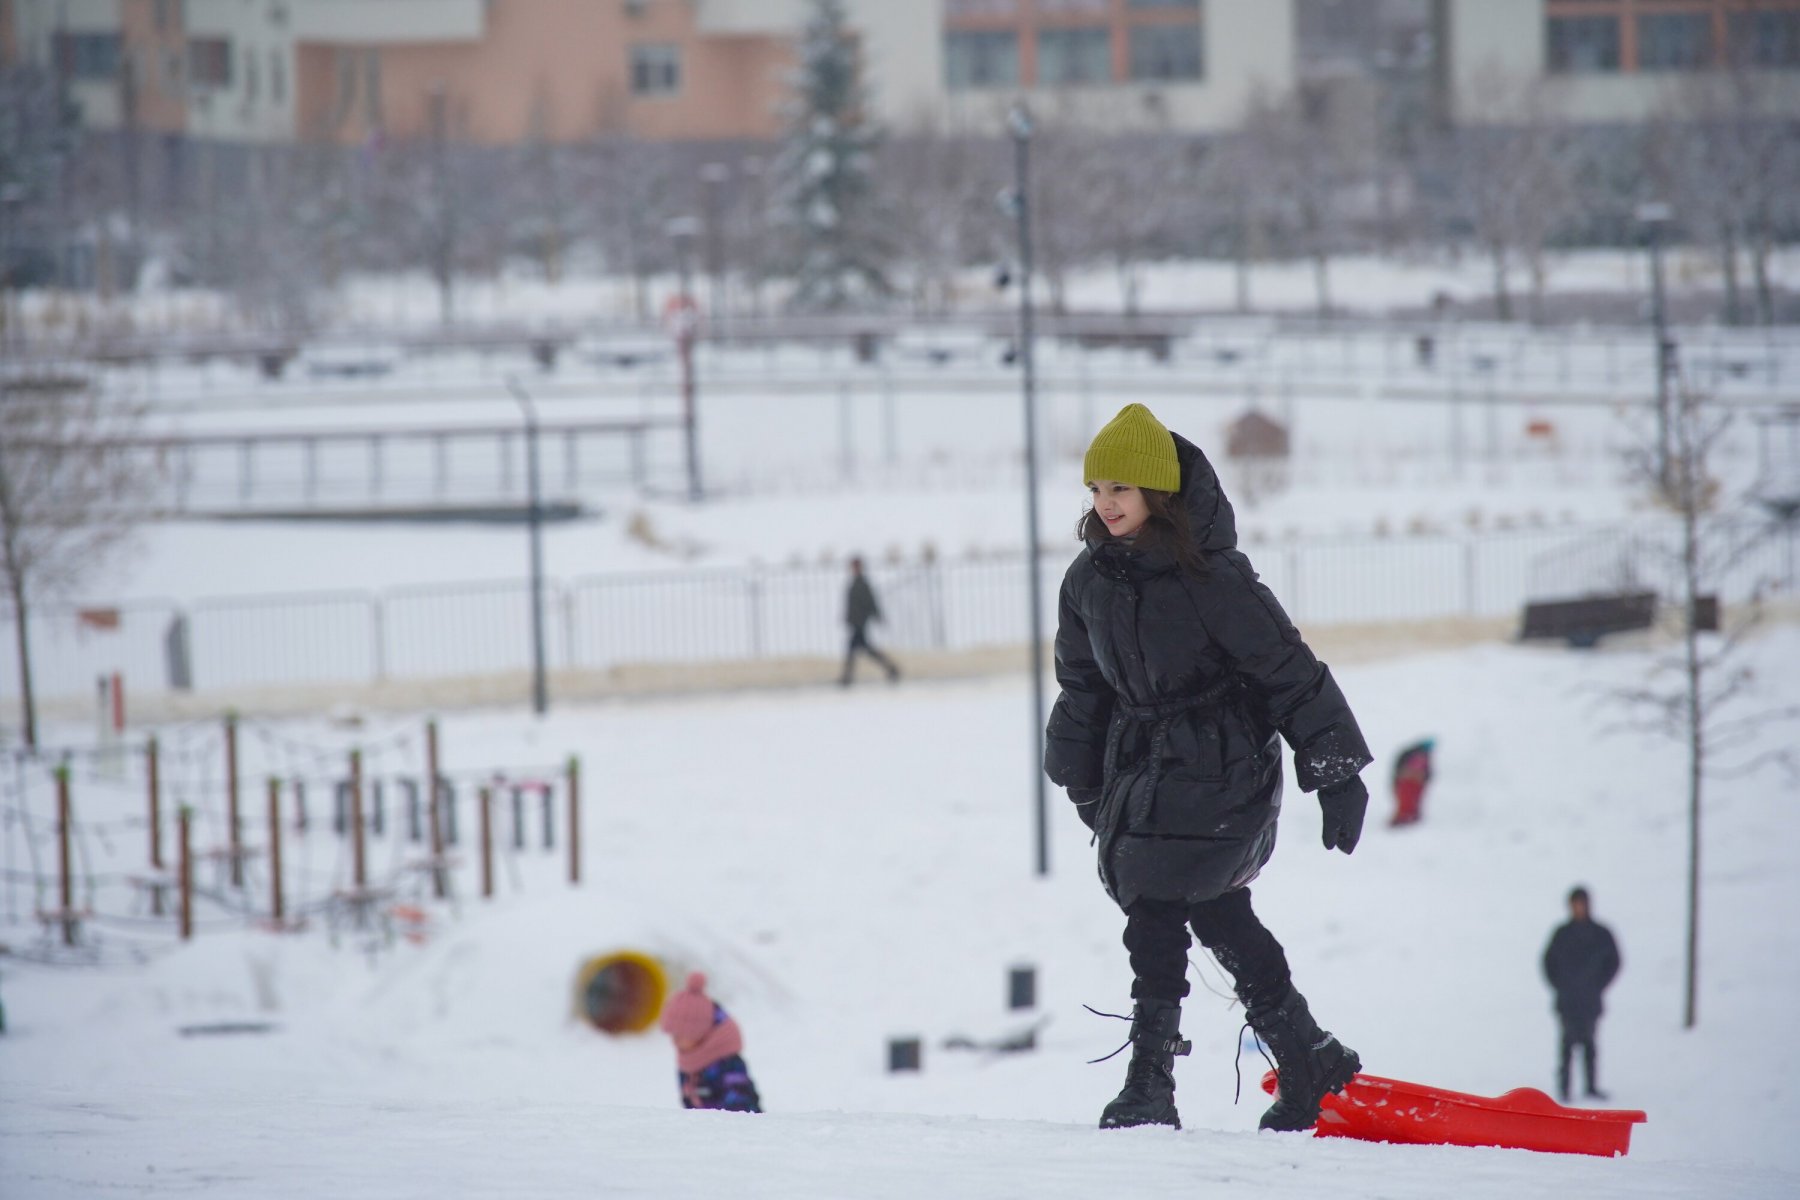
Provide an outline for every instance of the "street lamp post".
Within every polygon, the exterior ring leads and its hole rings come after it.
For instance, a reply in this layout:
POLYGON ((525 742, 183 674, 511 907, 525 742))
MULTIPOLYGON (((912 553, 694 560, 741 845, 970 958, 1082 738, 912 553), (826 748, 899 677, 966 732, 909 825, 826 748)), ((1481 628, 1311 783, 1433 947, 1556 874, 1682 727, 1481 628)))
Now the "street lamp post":
POLYGON ((668 313, 676 340, 679 360, 685 436, 689 499, 696 502, 703 498, 697 435, 697 388, 695 374, 694 349, 698 320, 691 289, 691 250, 701 223, 693 216, 681 216, 669 219, 665 228, 676 254, 680 293, 668 313))
POLYGON ((523 409, 526 423, 526 438, 530 564, 530 598, 533 672, 533 710, 536 715, 543 716, 548 707, 544 628, 542 539, 541 535, 542 515, 538 445, 538 423, 534 402, 516 379, 508 377, 508 387, 523 409))
POLYGON ((1039 569, 1038 457, 1037 452, 1032 274, 1033 268, 1029 196, 1030 141, 1035 128, 1030 113, 1022 102, 1009 111, 1008 126, 1014 145, 1014 186, 1005 203, 1015 220, 1018 246, 1019 319, 1017 356, 1021 367, 1027 494, 1026 567, 1028 575, 1030 650, 1032 673, 1033 753, 1035 865, 1038 876, 1049 874, 1046 783, 1043 768, 1043 743, 1045 724, 1042 607, 1042 582, 1039 569))
POLYGON ((1663 268, 1663 234, 1672 217, 1672 211, 1666 203, 1652 201, 1638 205, 1636 216, 1643 229, 1650 256, 1652 295, 1652 319, 1655 348, 1654 368, 1656 392, 1657 445, 1656 473, 1659 489, 1666 495, 1671 493, 1673 482, 1671 471, 1671 418, 1669 388, 1674 347, 1668 335, 1663 268))

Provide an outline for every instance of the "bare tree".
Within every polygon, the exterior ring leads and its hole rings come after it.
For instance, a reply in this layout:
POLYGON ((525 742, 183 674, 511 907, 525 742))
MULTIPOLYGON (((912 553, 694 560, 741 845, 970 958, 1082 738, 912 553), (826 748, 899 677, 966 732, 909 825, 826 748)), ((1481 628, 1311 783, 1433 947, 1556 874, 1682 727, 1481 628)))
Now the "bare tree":
POLYGON ((1751 577, 1748 602, 1728 611, 1723 603, 1724 584, 1750 570, 1751 556, 1774 528, 1752 518, 1747 505, 1734 504, 1708 468, 1729 426, 1729 417, 1716 412, 1705 395, 1684 383, 1671 424, 1671 469, 1666 491, 1661 487, 1653 454, 1646 452, 1637 465, 1636 476, 1662 491, 1675 508, 1681 531, 1672 550, 1652 542, 1645 547, 1646 563, 1670 584, 1680 641, 1679 653, 1659 659, 1645 684, 1616 693, 1628 711, 1627 727, 1677 738, 1686 749, 1689 844, 1684 1026, 1697 1024, 1700 859, 1704 787, 1708 779, 1743 775, 1776 762, 1800 779, 1800 755, 1790 743, 1752 755, 1770 725, 1800 717, 1800 706, 1778 710, 1756 707, 1754 650, 1745 644, 1762 617, 1761 600, 1773 581, 1751 577))
POLYGON ((1513 269, 1524 268, 1530 281, 1532 317, 1540 320, 1547 272, 1547 250, 1555 236, 1572 220, 1577 201, 1576 160, 1566 126, 1550 110, 1540 83, 1516 81, 1489 69, 1470 84, 1475 106, 1490 119, 1481 124, 1466 124, 1446 133, 1437 156, 1454 225, 1469 230, 1489 259, 1492 271, 1496 317, 1505 322, 1515 317, 1510 278, 1513 269))
POLYGON ((640 322, 652 316, 649 293, 650 276, 669 265, 672 257, 665 229, 668 218, 677 215, 669 196, 677 190, 676 152, 668 145, 640 140, 626 133, 621 122, 603 115, 600 131, 582 147, 575 169, 580 180, 575 190, 589 200, 577 213, 577 219, 599 247, 609 273, 622 273, 631 279, 633 313, 640 322))
POLYGON ((1328 316, 1332 310, 1329 260, 1347 238, 1344 195, 1372 159, 1364 150, 1368 129, 1358 129, 1343 106, 1334 104, 1329 86, 1321 84, 1304 84, 1277 101, 1260 94, 1252 99, 1245 117, 1244 135, 1267 161, 1274 193, 1284 202, 1284 232, 1312 263, 1319 316, 1328 316))
POLYGON ((1083 124, 1067 90, 1053 93, 1049 106, 1033 113, 1036 125, 1031 144, 1031 217, 1036 265, 1048 291, 1047 308, 1056 313, 1067 312, 1067 289, 1070 272, 1096 258, 1098 239, 1088 192, 1100 170, 1104 140, 1083 124))
POLYGON ((517 172, 510 202, 519 215, 512 228, 513 240, 535 260, 546 283, 557 283, 562 278, 568 220, 561 153, 554 139, 555 111, 551 98, 541 84, 534 98, 528 134, 518 152, 517 172))
POLYGON ((1743 318, 1739 257, 1748 255, 1759 321, 1771 325, 1776 319, 1771 260, 1780 238, 1800 221, 1800 120, 1781 109, 1780 96, 1767 74, 1735 64, 1687 79, 1653 124, 1650 141, 1651 170, 1667 190, 1686 229, 1710 243, 1720 256, 1726 291, 1726 320, 1735 324, 1743 318))
POLYGON ((136 422, 134 412, 106 404, 87 387, 66 379, 46 378, 34 381, 14 380, 0 387, 0 571, 15 632, 20 678, 25 745, 37 745, 36 717, 30 658, 29 619, 32 607, 69 594, 130 540, 157 480, 155 463, 122 444, 136 422))
POLYGON ((1003 183, 998 168, 1008 160, 1002 147, 995 140, 945 128, 934 120, 924 118, 882 145, 876 184, 887 197, 885 208, 893 214, 893 237, 897 260, 906 265, 902 277, 913 310, 920 315, 942 314, 954 306, 957 272, 988 257, 1000 239, 998 210, 991 200, 1003 183))
POLYGON ((1227 133, 1208 145, 1200 157, 1195 183, 1202 225, 1233 260, 1235 277, 1235 309, 1244 314, 1253 310, 1252 271, 1255 263, 1268 253, 1269 231, 1278 218, 1278 198, 1270 160, 1254 138, 1246 133, 1227 133))

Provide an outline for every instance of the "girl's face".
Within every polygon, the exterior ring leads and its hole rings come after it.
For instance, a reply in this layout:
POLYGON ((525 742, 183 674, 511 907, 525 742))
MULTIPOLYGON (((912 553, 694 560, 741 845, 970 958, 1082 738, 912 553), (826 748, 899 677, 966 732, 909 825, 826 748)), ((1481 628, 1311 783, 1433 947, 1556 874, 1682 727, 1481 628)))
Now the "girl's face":
POLYGON ((1095 480, 1088 484, 1094 508, 1104 521, 1109 532, 1116 537, 1129 537, 1137 533, 1149 517, 1148 504, 1141 490, 1136 486, 1112 480, 1095 480))

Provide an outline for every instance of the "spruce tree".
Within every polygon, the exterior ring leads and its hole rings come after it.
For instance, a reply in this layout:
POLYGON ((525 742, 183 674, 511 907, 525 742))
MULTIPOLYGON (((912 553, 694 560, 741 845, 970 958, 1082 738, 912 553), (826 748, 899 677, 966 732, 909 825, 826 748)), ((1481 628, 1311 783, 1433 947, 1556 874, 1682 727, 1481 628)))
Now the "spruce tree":
POLYGON ((810 310, 836 310, 890 291, 881 263, 885 255, 874 212, 873 155, 880 134, 869 119, 858 41, 847 23, 842 0, 815 0, 802 36, 793 115, 784 152, 788 220, 795 287, 792 306, 810 310))

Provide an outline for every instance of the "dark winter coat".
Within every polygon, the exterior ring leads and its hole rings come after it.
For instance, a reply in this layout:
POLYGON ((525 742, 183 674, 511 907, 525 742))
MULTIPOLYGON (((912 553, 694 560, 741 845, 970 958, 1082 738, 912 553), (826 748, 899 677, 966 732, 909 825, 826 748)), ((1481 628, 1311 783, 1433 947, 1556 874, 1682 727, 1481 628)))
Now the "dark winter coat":
POLYGON ((1606 927, 1592 920, 1571 919, 1555 931, 1544 953, 1542 966, 1544 975, 1556 993, 1556 1010, 1564 1020, 1578 1023, 1593 1022, 1603 1013, 1602 994, 1620 970, 1621 960, 1615 939, 1606 927))
POLYGON ((871 620, 880 619, 881 613, 872 588, 866 577, 860 574, 855 576, 848 589, 846 601, 845 621, 852 629, 863 629, 871 620))
POLYGON ((1100 879, 1122 908, 1140 897, 1200 903, 1250 882, 1272 855, 1282 786, 1279 734, 1293 747, 1298 784, 1307 792, 1351 778, 1373 759, 1353 715, 1328 669, 1318 662, 1236 543, 1234 514, 1207 459, 1196 446, 1176 435, 1184 504, 1205 570, 1199 576, 1180 567, 1169 552, 1112 539, 1089 543, 1068 569, 1061 590, 1055 666, 1062 690, 1048 722, 1045 767, 1050 779, 1066 788, 1097 836, 1100 879))

